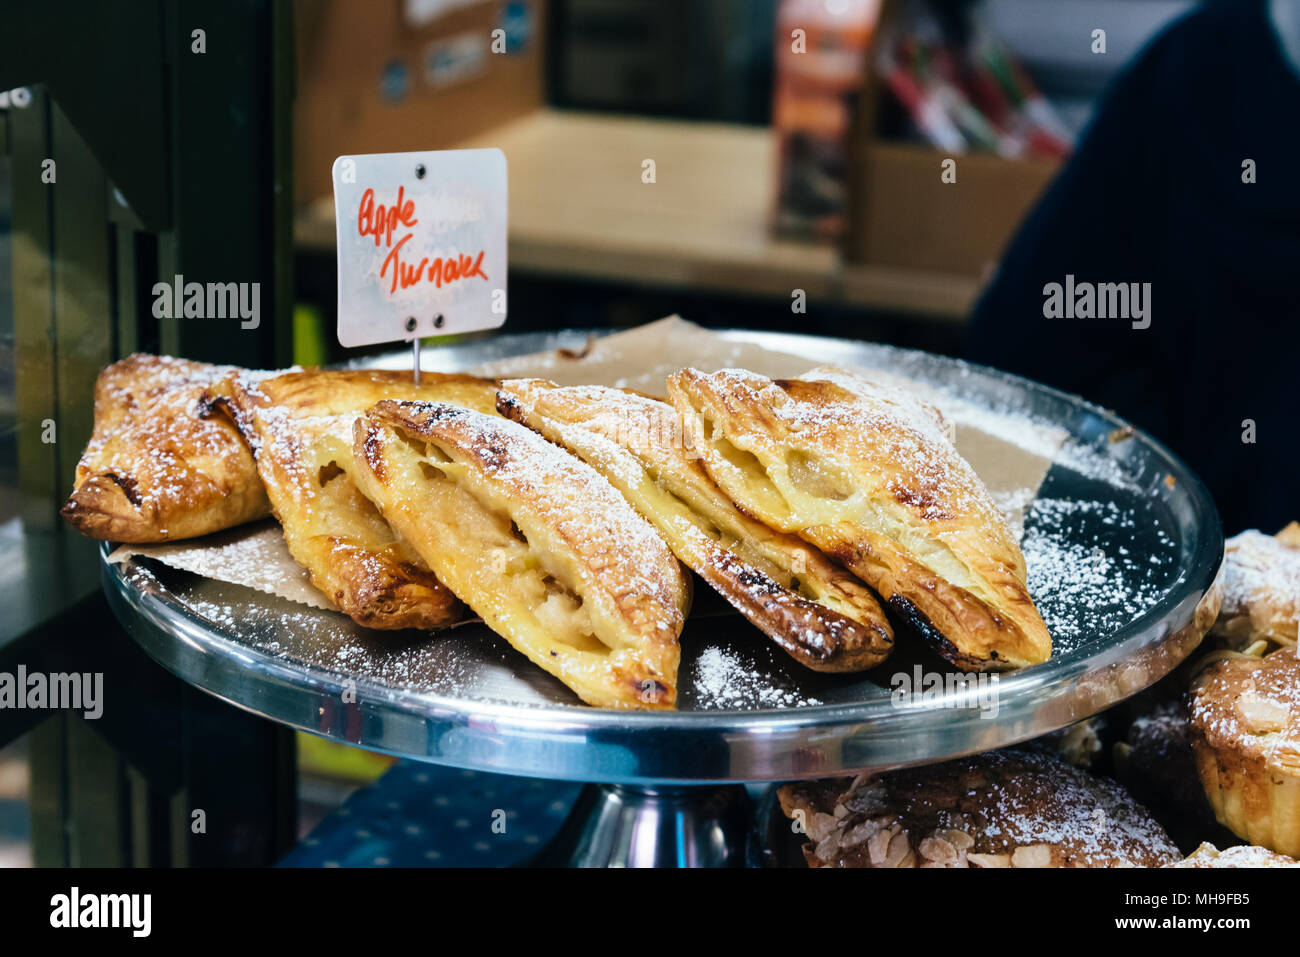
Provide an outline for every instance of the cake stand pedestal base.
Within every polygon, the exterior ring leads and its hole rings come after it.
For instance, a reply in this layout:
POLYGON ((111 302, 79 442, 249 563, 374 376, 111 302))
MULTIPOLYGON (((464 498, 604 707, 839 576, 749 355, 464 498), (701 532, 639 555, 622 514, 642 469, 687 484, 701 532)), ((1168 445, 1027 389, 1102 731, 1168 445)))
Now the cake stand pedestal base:
POLYGON ((649 786, 588 784, 581 792, 568 819, 557 834, 533 862, 537 866, 602 867, 745 867, 746 847, 755 812, 745 787, 736 785, 714 786, 649 786))

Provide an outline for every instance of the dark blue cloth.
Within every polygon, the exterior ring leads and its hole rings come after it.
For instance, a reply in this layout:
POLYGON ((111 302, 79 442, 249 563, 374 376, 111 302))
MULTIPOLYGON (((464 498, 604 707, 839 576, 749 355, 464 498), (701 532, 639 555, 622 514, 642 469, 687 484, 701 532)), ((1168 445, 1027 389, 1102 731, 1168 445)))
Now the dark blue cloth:
POLYGON ((557 832, 583 785, 460 770, 406 761, 397 763, 374 784, 355 793, 281 861, 279 867, 504 867, 524 864, 557 832))
POLYGON ((994 279, 975 307, 969 334, 969 358, 1075 392, 1116 411, 1166 442, 1208 483, 1230 535, 1250 526, 1273 532, 1300 514, 1296 475, 1300 470, 1300 387, 1300 79, 1290 70, 1261 0, 1221 0, 1196 8, 1157 37, 1109 87, 1076 152, 1014 238, 994 279), (1064 282, 1068 273, 1083 282, 1151 282, 1151 327, 1137 330, 1124 320, 1044 318, 1044 285, 1064 282), (1243 160, 1255 160, 1257 182, 1242 183, 1243 160), (1243 442, 1247 419, 1255 422, 1255 444, 1243 442))

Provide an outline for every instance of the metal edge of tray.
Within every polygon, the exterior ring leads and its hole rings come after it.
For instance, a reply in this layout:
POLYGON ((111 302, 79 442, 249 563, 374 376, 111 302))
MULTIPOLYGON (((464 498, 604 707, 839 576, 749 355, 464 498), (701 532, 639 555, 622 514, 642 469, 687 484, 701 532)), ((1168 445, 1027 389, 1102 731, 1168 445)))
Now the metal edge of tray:
MULTIPOLYGON (((952 707, 896 708, 883 701, 756 712, 624 712, 576 707, 530 707, 447 697, 393 687, 295 663, 227 637, 169 593, 151 572, 132 561, 103 564, 103 580, 112 608, 138 643, 154 658, 179 677, 240 708, 311 733, 387 753, 459 767, 541 777, 629 783, 648 781, 691 783, 796 779, 923 763, 1013 744, 1054 730, 1098 712, 1146 688, 1177 666, 1199 643, 1217 611, 1223 540, 1216 509, 1198 478, 1158 441, 1142 436, 1186 491, 1201 533, 1188 571, 1170 593, 1127 627, 1128 637, 1096 653, 1067 653, 1035 668, 999 677, 999 717, 989 722, 977 709, 952 707)), ((746 338, 792 353, 815 342, 816 351, 861 350, 866 344, 842 340, 726 330, 727 338, 746 338)), ((1082 406, 1118 428, 1126 424, 1117 416, 1068 394, 994 370, 963 364, 1019 388, 1040 391, 1082 406)), ((533 350, 538 340, 572 341, 586 332, 526 335, 508 343, 493 339, 491 352, 500 355, 533 350)), ((913 351, 874 346, 907 357, 913 351)))

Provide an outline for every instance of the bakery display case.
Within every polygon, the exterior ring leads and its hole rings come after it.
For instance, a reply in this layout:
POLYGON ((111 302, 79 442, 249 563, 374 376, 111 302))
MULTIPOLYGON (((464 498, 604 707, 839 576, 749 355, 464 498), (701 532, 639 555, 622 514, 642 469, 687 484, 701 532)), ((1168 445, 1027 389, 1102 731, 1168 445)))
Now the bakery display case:
MULTIPOLYGON (((1009 0, 797 0, 650 4, 575 0, 156 0, 129 6, 65 0, 6 12, 0 54, 0 859, 67 886, 66 868, 188 869, 130 884, 169 901, 212 868, 239 867, 288 908, 314 894, 315 870, 508 869, 530 882, 539 868, 1125 868, 1129 888, 1172 887, 1193 869, 1298 866, 1300 531, 1287 490, 1295 397, 1282 386, 1298 300, 1278 265, 1293 261, 1300 210, 1272 179, 1296 132, 1253 113, 1252 82, 1300 102, 1300 20, 1279 3, 1127 6, 1082 0, 1031 16, 1009 0), (1225 58, 1222 81, 1177 99, 1211 37, 1223 35, 1255 55, 1225 58), (1163 143, 1202 144, 1172 173, 1161 164, 1163 143)), ((329 891, 361 907, 392 875, 356 890, 348 872, 329 891)), ((1236 921, 1265 898, 1210 902, 1236 921)))

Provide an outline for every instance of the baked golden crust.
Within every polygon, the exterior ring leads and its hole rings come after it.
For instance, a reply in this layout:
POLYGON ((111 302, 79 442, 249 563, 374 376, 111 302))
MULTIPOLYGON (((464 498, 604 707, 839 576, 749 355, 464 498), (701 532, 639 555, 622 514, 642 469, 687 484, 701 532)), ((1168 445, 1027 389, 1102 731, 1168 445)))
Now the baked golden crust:
POLYGON ((1118 785, 1042 754, 1020 751, 997 751, 936 765, 836 781, 788 784, 777 792, 783 814, 800 821, 810 841, 803 850, 811 867, 1105 867, 1170 865, 1182 857, 1159 824, 1118 785))
POLYGON ((617 708, 667 708, 675 703, 680 634, 689 601, 688 579, 662 539, 600 474, 520 424, 445 404, 384 401, 355 424, 353 449, 359 486, 445 583, 511 645, 570 687, 588 704, 617 708))
POLYGON ((718 490, 684 442, 676 410, 660 400, 600 386, 560 387, 543 379, 503 380, 498 397, 498 410, 569 450, 605 476, 662 535, 674 554, 795 659, 812 669, 830 672, 860 671, 880 664, 892 649, 892 634, 879 604, 863 584, 797 537, 776 531, 742 514, 718 490))
POLYGON ((385 397, 436 399, 492 410, 496 383, 472 376, 425 374, 417 387, 408 372, 369 370, 328 370, 290 373, 259 382, 233 380, 225 394, 212 397, 227 409, 253 448, 258 469, 293 558, 307 570, 313 583, 359 624, 375 629, 440 628, 464 618, 463 606, 410 547, 400 540, 352 480, 351 428, 360 413, 385 397))
POLYGON ((964 670, 1005 670, 1040 663, 1050 656, 1051 638, 1028 592, 1023 555, 984 486, 945 435, 945 425, 937 410, 902 392, 885 388, 841 370, 819 369, 795 380, 775 380, 742 370, 724 370, 708 375, 688 368, 669 378, 668 389, 710 476, 735 504, 765 524, 800 536, 839 561, 881 595, 893 611, 914 625, 943 656, 964 670))
POLYGON ((1273 537, 1254 530, 1241 533, 1227 540, 1224 570, 1224 592, 1222 608, 1212 633, 1234 647, 1243 648, 1262 640, 1270 647, 1296 645, 1298 623, 1300 619, 1300 523, 1293 522, 1273 537))
POLYGON ((169 357, 135 354, 102 369, 95 386, 94 431, 76 469, 74 489, 61 512, 65 520, 86 535, 105 540, 132 543, 159 542, 205 535, 265 516, 270 507, 249 451, 238 432, 223 415, 211 415, 202 398, 208 386, 230 378, 241 370, 169 357))
POLYGON ((1206 668, 1192 685, 1190 708, 1190 733, 1198 771, 1208 799, 1218 820, 1242 839, 1292 857, 1300 856, 1300 665, 1294 648, 1282 648, 1263 657, 1237 656, 1218 661, 1206 668))

